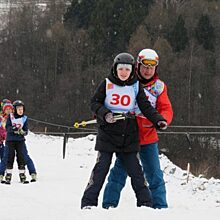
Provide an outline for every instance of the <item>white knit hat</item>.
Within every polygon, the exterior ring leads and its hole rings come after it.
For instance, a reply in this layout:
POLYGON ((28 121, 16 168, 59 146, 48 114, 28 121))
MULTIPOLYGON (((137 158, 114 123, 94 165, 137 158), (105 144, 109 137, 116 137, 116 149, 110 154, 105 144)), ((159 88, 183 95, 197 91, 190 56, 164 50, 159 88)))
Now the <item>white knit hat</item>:
POLYGON ((120 62, 117 66, 117 70, 122 68, 129 69, 131 72, 132 70, 132 65, 130 64, 120 64, 120 62))

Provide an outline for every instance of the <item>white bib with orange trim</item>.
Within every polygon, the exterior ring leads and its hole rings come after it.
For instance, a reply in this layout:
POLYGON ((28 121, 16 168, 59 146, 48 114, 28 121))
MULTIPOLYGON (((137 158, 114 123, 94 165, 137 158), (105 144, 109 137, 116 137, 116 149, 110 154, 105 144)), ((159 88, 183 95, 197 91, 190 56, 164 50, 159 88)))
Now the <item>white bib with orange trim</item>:
POLYGON ((106 90, 105 107, 115 113, 121 113, 134 112, 136 103, 136 97, 138 93, 139 86, 139 82, 134 83, 133 85, 127 86, 119 86, 113 83, 107 78, 106 79, 106 90))

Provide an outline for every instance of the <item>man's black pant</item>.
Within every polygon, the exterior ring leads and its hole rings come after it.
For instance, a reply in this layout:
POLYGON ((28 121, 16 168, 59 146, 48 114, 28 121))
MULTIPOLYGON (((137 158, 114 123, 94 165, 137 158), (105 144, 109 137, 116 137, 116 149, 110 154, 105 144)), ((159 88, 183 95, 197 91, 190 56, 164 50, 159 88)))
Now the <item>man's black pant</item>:
POLYGON ((15 156, 15 152, 17 157, 18 169, 20 170, 24 170, 25 168, 25 162, 23 154, 24 141, 7 141, 6 144, 8 147, 9 152, 8 154, 7 169, 13 169, 13 165, 15 156))
MULTIPOLYGON (((136 152, 132 153, 119 153, 115 154, 123 161, 123 164, 126 169, 128 174, 131 178, 132 187, 135 192, 137 200, 137 206, 147 206, 152 207, 152 202, 151 195, 146 183, 143 172, 136 152)), ((105 180, 105 179, 110 167, 113 153, 105 152, 98 152, 97 160, 92 172, 89 182, 85 190, 81 203, 81 208, 88 206, 98 206, 98 197, 105 180)))

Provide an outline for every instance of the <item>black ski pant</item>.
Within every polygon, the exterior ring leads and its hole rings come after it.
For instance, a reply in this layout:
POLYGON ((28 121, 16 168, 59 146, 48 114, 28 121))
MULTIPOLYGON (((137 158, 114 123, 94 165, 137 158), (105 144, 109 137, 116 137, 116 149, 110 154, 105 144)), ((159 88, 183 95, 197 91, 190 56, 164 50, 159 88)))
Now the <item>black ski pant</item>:
MULTIPOLYGON (((137 201, 137 206, 145 206, 152 207, 152 201, 151 194, 146 184, 145 178, 136 152, 132 153, 118 153, 115 155, 121 159, 126 170, 128 174, 131 178, 132 187, 136 195, 137 201)), ((81 202, 81 208, 88 206, 98 206, 98 197, 105 180, 105 179, 110 167, 113 153, 109 152, 98 152, 97 160, 95 165, 92 171, 90 179, 88 184, 84 192, 81 202)))
POLYGON ((25 168, 25 162, 23 153, 24 141, 7 141, 6 144, 8 147, 8 156, 7 165, 7 169, 13 169, 14 160, 15 158, 15 153, 17 157, 18 169, 20 170, 24 170, 25 168))

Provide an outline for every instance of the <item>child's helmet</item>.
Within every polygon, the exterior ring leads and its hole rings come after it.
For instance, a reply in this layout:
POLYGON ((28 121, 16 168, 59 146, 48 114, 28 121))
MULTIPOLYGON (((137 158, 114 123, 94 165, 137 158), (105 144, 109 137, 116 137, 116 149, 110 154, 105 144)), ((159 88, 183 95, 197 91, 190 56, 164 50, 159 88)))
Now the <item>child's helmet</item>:
POLYGON ((3 99, 2 102, 3 104, 8 103, 13 103, 8 99, 3 99))
POLYGON ((114 59, 113 66, 113 73, 116 77, 117 73, 117 65, 120 64, 131 64, 132 66, 131 76, 134 75, 135 61, 134 57, 131 54, 127 53, 122 53, 118 54, 114 59))
POLYGON ((148 66, 146 65, 157 66, 159 63, 159 57, 155 50, 149 49, 144 49, 140 51, 137 58, 137 63, 140 64, 144 65, 148 66))
POLYGON ((3 106, 7 103, 13 103, 8 99, 3 99, 1 103, 1 109, 3 109, 3 106))
POLYGON ((13 106, 11 103, 6 103, 3 105, 2 112, 5 113, 6 108, 9 108, 13 110, 14 107, 13 106))
POLYGON ((24 103, 22 102, 24 101, 18 100, 17 100, 13 102, 13 105, 16 110, 17 105, 18 106, 22 106, 25 107, 24 103))

